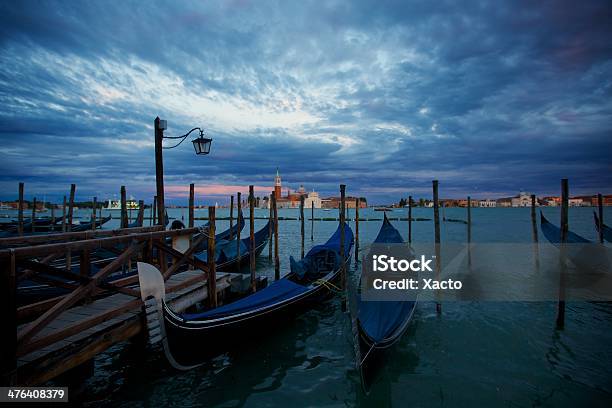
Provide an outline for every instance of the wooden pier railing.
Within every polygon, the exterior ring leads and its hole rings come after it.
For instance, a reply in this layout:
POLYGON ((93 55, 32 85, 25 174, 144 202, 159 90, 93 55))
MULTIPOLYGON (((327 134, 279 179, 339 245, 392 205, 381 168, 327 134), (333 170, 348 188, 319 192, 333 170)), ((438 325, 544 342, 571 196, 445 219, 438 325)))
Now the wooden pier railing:
POLYGON ((108 279, 110 275, 138 260, 158 265, 164 273, 164 278, 169 279, 188 264, 198 269, 167 287, 167 293, 180 291, 207 279, 207 264, 193 257, 196 248, 208 239, 208 231, 197 228, 189 228, 165 231, 162 226, 61 233, 0 239, 0 263, 2 270, 1 296, 5 343, 2 354, 2 374, 5 383, 21 385, 40 382, 92 358, 116 342, 125 340, 139 331, 138 322, 130 321, 130 326, 117 331, 111 336, 101 328, 123 316, 134 317, 134 312, 139 313, 142 305, 137 274, 112 280, 108 279), (17 306, 17 288, 20 281, 25 279, 65 290, 66 294, 26 305, 17 306), (61 361, 51 370, 47 361, 41 367, 44 372, 23 372, 28 362, 52 349, 64 349, 61 361), (170 237, 194 236, 188 249, 182 253, 171 247, 170 237), (71 337, 89 335, 83 349, 69 346, 71 337), (72 307, 78 306, 82 309, 89 304, 89 312, 67 318, 72 307), (167 256, 172 260, 172 265, 159 265, 167 256), (108 255, 97 260, 96 253, 102 250, 108 255), (69 267, 66 254, 77 260, 69 267), (93 265, 98 269, 90 274, 93 265), (105 295, 110 301, 103 301, 105 295))

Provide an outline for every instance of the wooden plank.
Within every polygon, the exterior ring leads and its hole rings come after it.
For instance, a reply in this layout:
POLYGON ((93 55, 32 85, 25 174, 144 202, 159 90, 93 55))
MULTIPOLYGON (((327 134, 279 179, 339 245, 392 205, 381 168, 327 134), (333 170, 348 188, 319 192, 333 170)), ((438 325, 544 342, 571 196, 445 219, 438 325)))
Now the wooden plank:
POLYGON ((139 233, 143 233, 164 230, 159 226, 155 226, 151 227, 139 227, 124 229, 103 230, 62 233, 51 233, 44 235, 36 235, 21 237, 0 238, 0 246, 9 246, 25 244, 33 245, 41 243, 46 244, 50 242, 61 241, 82 240, 111 236, 118 236, 139 233))
POLYGON ((35 365, 28 370, 24 368, 18 377, 19 384, 28 385, 34 385, 41 384, 89 360, 118 342, 126 340, 138 334, 143 329, 139 319, 134 318, 96 338, 92 340, 82 348, 78 348, 78 352, 61 354, 55 358, 47 358, 44 364, 35 365))
POLYGON ((94 315, 89 318, 68 326, 61 330, 58 330, 41 338, 36 338, 20 347, 17 352, 17 356, 22 356, 28 353, 52 344, 60 340, 62 340, 106 321, 122 314, 131 309, 142 307, 142 299, 134 299, 132 301, 117 307, 114 309, 105 311, 94 315))
POLYGON ((208 253, 207 261, 208 269, 207 290, 210 308, 214 308, 217 307, 216 269, 215 254, 216 256, 215 241, 215 232, 216 234, 215 219, 216 215, 214 206, 209 206, 208 212, 209 224, 208 238, 207 255, 208 253))
MULTIPOLYGON (((15 254, 19 258, 48 255, 54 253, 62 252, 66 250, 79 250, 105 248, 111 247, 117 244, 129 242, 140 239, 156 239, 197 233, 201 231, 197 228, 187 228, 185 229, 169 230, 165 231, 163 230, 130 234, 124 234, 102 238, 84 240, 61 243, 45 244, 37 246, 22 247, 11 249, 15 254)), ((11 253, 9 249, 4 249, 0 251, 0 257, 8 257, 11 253)), ((89 230, 87 233, 92 234, 89 230)), ((129 229, 123 230, 128 231, 129 229)))
POLYGON ((116 270, 120 266, 134 253, 140 250, 144 243, 133 243, 126 251, 107 266, 94 275, 89 283, 81 286, 68 295, 29 325, 18 336, 18 341, 22 346, 45 326, 49 322, 59 315, 63 311, 75 303, 88 293, 105 277, 116 270))

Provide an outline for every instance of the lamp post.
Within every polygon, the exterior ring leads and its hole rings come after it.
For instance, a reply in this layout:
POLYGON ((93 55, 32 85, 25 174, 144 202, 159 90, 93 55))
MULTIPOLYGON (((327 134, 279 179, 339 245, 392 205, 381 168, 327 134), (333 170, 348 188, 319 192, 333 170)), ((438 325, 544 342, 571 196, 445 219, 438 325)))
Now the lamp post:
POLYGON ((158 223, 164 226, 165 218, 164 189, 163 172, 163 160, 162 149, 171 149, 177 147, 194 131, 199 131, 199 137, 192 141, 196 155, 209 155, 212 139, 204 137, 204 132, 200 127, 195 127, 185 134, 181 136, 164 136, 164 132, 167 128, 167 121, 156 117, 154 122, 155 136, 155 152, 156 174, 157 205, 158 217, 158 223), (174 146, 163 147, 163 139, 167 139, 180 140, 174 146))

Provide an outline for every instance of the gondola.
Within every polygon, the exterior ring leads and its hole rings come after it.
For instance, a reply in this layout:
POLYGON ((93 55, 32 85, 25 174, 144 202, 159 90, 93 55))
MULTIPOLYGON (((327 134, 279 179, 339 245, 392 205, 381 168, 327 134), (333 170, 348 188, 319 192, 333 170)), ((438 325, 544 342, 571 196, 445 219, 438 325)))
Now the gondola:
MULTIPOLYGON (((93 224, 94 222, 91 218, 90 221, 78 224, 73 224, 70 229, 71 232, 78 232, 85 231, 93 229, 93 224)), ((111 220, 111 215, 107 215, 109 216, 99 219, 95 219, 95 228, 99 228, 106 223, 111 220)))
MULTIPOLYGON (((608 242, 612 242, 612 228, 611 228, 605 224, 603 224, 602 227, 604 240, 608 242)), ((597 232, 599 232, 599 227, 600 223, 598 215, 594 211, 594 219, 597 232)))
MULTIPOLYGON (((342 257, 340 253, 340 244, 341 230, 340 226, 325 244, 314 246, 300 262, 290 258, 291 272, 262 290, 241 299, 213 309, 198 313, 184 314, 175 313, 164 301, 164 281, 158 269, 149 264, 138 262, 138 270, 142 297, 148 308, 148 321, 152 321, 153 315, 161 319, 161 337, 168 360, 175 367, 180 369, 191 368, 195 360, 213 354, 223 353, 233 344, 244 340, 246 334, 265 332, 266 327, 274 327, 278 325, 281 318, 290 316, 319 302, 333 292, 342 267, 342 257), (156 312, 151 311, 154 303, 156 312)), ((346 223, 344 227, 345 246, 344 258, 348 264, 353 243, 353 232, 346 223)))
MULTIPOLYGON (((567 258, 576 268, 575 273, 567 273, 566 278, 570 287, 584 287, 598 283, 603 279, 607 279, 610 274, 610 260, 612 256, 609 249, 602 245, 589 240, 571 231, 568 231, 564 250, 567 258)), ((548 221, 541 212, 541 230, 549 242, 558 248, 561 248, 561 229, 548 221)))
MULTIPOLYGON (((240 239, 240 259, 237 255, 237 244, 235 239, 230 241, 226 240, 217 241, 215 248, 215 258, 216 268, 219 270, 229 271, 240 263, 240 265, 247 265, 250 257, 250 237, 240 239)), ((255 249, 255 257, 259 256, 269 240, 270 235, 270 220, 262 228, 254 233, 255 249)), ((207 251, 201 251, 194 256, 205 263, 208 259, 207 251)))
MULTIPOLYGON (((361 381, 364 390, 367 394, 385 363, 386 353, 392 346, 398 342, 407 329, 412 318, 416 305, 416 300, 398 301, 393 300, 385 301, 366 301, 357 296, 356 337, 356 347, 357 367, 360 373, 361 381)), ((385 214, 382 226, 374 242, 376 244, 400 244, 404 242, 400 234, 392 225, 385 214)))
MULTIPOLYGON (((238 231, 242 231, 245 225, 244 217, 240 211, 237 222, 230 228, 222 232, 215 235, 215 239, 217 246, 221 245, 222 241, 227 241, 231 239, 229 238, 236 239, 238 231)), ((205 239, 200 245, 197 252, 205 251, 207 248, 207 242, 205 239)), ((197 239, 199 234, 195 234, 193 241, 197 239)), ((208 223, 204 224, 204 228, 208 227, 208 223)), ((235 240, 234 244, 235 247, 235 240)))
MULTIPOLYGON (((560 228, 549 222, 545 217, 542 212, 540 212, 541 218, 541 229, 544 235, 550 243, 556 246, 559 246, 561 242, 561 232, 560 228)), ((566 243, 573 244, 586 244, 593 242, 571 231, 568 231, 566 243)))

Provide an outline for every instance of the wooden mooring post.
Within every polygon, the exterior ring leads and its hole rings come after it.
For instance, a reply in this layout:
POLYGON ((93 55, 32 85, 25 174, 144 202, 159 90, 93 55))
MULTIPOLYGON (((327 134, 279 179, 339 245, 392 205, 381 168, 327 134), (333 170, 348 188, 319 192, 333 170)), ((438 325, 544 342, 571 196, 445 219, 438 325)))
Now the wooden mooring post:
POLYGON ((75 195, 76 186, 75 184, 71 184, 69 200, 68 213, 68 232, 70 232, 72 228, 73 220, 73 214, 75 195))
POLYGON ((472 263, 471 254, 471 198, 469 195, 467 198, 467 251, 468 263, 468 267, 471 267, 472 263))
POLYGON ((97 202, 97 197, 95 196, 93 197, 92 214, 91 218, 92 224, 92 230, 95 230, 96 228, 96 220, 97 202))
POLYGON ((36 212, 36 208, 37 202, 36 197, 33 197, 32 204, 32 214, 31 219, 32 227, 31 225, 32 232, 35 232, 35 224, 36 212))
POLYGON ((356 197, 355 208, 355 263, 357 266, 359 259, 359 213, 360 199, 356 197))
POLYGON ((603 244, 604 240, 603 231, 604 220, 603 205, 603 201, 602 194, 598 193, 597 197, 598 203, 598 213, 599 223, 598 234, 599 242, 603 244))
POLYGON ((340 194, 341 198, 340 205, 340 246, 341 268, 340 272, 341 274, 341 288, 343 292, 342 299, 342 310, 346 312, 346 291, 347 279, 346 275, 345 238, 345 191, 346 187, 343 183, 340 186, 340 194))
POLYGON ((249 219, 250 239, 249 254, 250 266, 251 290, 253 293, 257 291, 256 270, 255 246, 254 225, 254 209, 255 205, 254 186, 250 184, 249 189, 249 219))
POLYGON ((194 225, 194 211, 195 191, 195 187, 194 183, 191 183, 189 187, 189 196, 188 223, 188 227, 193 229, 194 225))
POLYGON ((217 306, 216 276, 215 251, 215 235, 216 231, 215 222, 216 217, 215 212, 215 206, 209 206, 208 213, 209 222, 208 239, 208 244, 207 251, 208 255, 207 259, 208 271, 207 286, 208 294, 208 298, 210 302, 210 307, 213 308, 217 306))
POLYGON ((534 262, 536 270, 539 270, 539 252, 538 235, 538 231, 536 213, 536 198, 535 194, 531 194, 531 209, 530 213, 531 215, 532 235, 534 254, 534 262))
POLYGON ((66 219, 67 213, 67 199, 65 195, 63 196, 62 213, 62 232, 67 232, 67 217, 66 219))
MULTIPOLYGON (((75 184, 71 184, 69 200, 68 213, 68 219, 67 230, 69 233, 72 229, 73 221, 73 215, 75 195, 76 186, 75 184)), ((71 271, 71 252, 69 249, 66 254, 66 261, 65 265, 67 271, 71 271)))
MULTIPOLYGON (((237 267, 236 269, 239 273, 241 269, 241 250, 240 246, 241 242, 241 232, 240 228, 237 228, 237 237, 236 241, 237 251, 237 267)), ((241 193, 237 191, 237 207, 238 217, 242 216, 241 215, 242 210, 241 201, 241 193)))
POLYGON ((275 280, 280 280, 280 268, 279 251, 278 236, 279 238, 278 229, 278 215, 276 198, 275 194, 272 194, 272 201, 273 211, 274 219, 273 217, 274 225, 274 254, 275 276, 275 280))
POLYGON ((51 223, 53 227, 54 229, 55 227, 56 220, 55 213, 55 204, 52 204, 51 207, 51 223))
POLYGON ((568 222, 569 194, 568 179, 561 179, 561 203, 560 226, 560 262, 559 295, 557 310, 556 327, 560 330, 564 329, 565 317, 565 284, 566 262, 566 246, 568 231, 569 229, 568 222))
POLYGON ((300 197, 300 212, 301 234, 301 259, 305 258, 304 257, 305 239, 305 230, 304 209, 304 197, 302 194, 300 197))
POLYGON ((156 222, 157 214, 157 196, 154 196, 152 205, 151 209, 152 213, 151 219, 152 223, 152 225, 157 225, 157 220, 156 222))
MULTIPOLYGON (((435 252, 436 257, 435 262, 435 268, 436 280, 440 279, 441 272, 440 247, 440 220, 439 205, 438 184, 438 180, 432 180, 433 196, 434 222, 434 230, 435 252)), ((439 294, 440 293, 436 292, 436 311, 439 315, 441 312, 441 303, 439 299, 439 294)))
POLYGON ((121 228, 127 228, 128 224, 127 202, 126 197, 126 190, 125 186, 121 186, 120 191, 121 209, 120 222, 121 228))
POLYGON ((311 241, 315 240, 314 239, 314 199, 311 203, 311 241))
MULTIPOLYGON (((229 240, 231 241, 233 238, 233 218, 234 202, 234 198, 233 193, 230 197, 230 210, 229 214, 230 218, 230 227, 229 240)), ((237 224, 238 226, 239 224, 239 220, 237 224)))
POLYGON ((24 203, 24 183, 20 181, 19 186, 19 193, 18 214, 18 236, 22 236, 24 232, 24 221, 23 217, 24 203))
POLYGON ((273 194, 270 194, 268 203, 269 205, 269 219, 268 217, 269 223, 268 221, 269 228, 268 232, 269 236, 268 243, 268 261, 271 262, 272 260, 272 255, 273 251, 272 247, 273 243, 273 233, 274 229, 273 222, 273 216, 272 195, 275 193, 271 193, 273 194))
POLYGON ((411 194, 408 198, 408 243, 411 244, 412 240, 412 198, 411 194))

